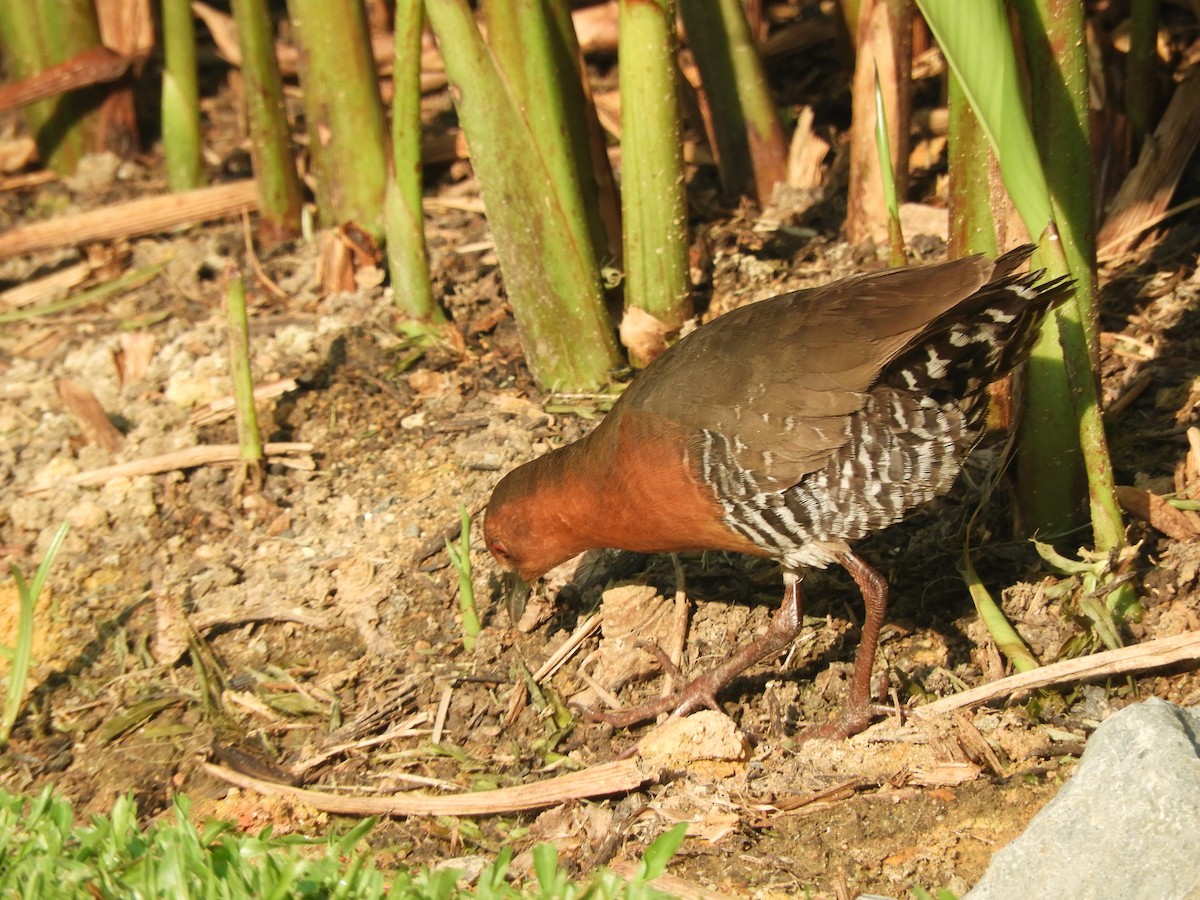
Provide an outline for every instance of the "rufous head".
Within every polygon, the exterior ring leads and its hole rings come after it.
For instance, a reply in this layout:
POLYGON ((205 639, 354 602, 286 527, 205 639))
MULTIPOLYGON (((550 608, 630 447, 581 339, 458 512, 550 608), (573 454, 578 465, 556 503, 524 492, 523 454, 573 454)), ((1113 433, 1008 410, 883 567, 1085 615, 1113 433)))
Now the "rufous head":
POLYGON ((535 581, 552 568, 576 555, 587 547, 575 547, 558 511, 559 499, 546 483, 548 456, 519 467, 506 475, 496 486, 485 512, 484 535, 487 548, 500 567, 528 582, 535 581))

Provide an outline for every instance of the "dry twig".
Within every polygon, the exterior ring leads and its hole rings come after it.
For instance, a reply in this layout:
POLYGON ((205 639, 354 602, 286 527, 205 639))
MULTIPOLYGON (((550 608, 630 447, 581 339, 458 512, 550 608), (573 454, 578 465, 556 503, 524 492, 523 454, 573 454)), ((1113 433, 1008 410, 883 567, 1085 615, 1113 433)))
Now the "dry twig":
POLYGON ((204 770, 214 777, 239 787, 303 802, 321 811, 342 815, 437 816, 484 816, 539 809, 569 801, 627 793, 659 779, 660 774, 655 767, 641 759, 629 759, 599 765, 536 783, 457 796, 431 796, 410 792, 383 797, 356 797, 295 788, 249 776, 223 766, 205 762, 204 770))
MULTIPOLYGON (((195 446, 147 458, 81 472, 67 477, 52 485, 41 485, 25 490, 27 496, 41 495, 61 486, 102 484, 116 478, 160 474, 165 472, 208 465, 234 463, 241 460, 240 449, 237 444, 213 444, 195 446)), ((309 455, 314 448, 313 444, 305 442, 269 443, 264 446, 264 453, 269 457, 281 457, 280 461, 287 465, 310 469, 315 467, 309 455)))
POLYGON ((223 218, 258 209, 259 201, 255 180, 242 180, 207 188, 143 198, 14 228, 0 234, 0 259, 69 245, 123 238, 159 232, 187 223, 223 218))
POLYGON ((1039 688, 1066 682, 1076 682, 1153 669, 1183 662, 1200 661, 1200 633, 1189 632, 1183 634, 1060 662, 1004 678, 915 708, 912 712, 915 716, 927 719, 1001 698, 1013 698, 1039 688))

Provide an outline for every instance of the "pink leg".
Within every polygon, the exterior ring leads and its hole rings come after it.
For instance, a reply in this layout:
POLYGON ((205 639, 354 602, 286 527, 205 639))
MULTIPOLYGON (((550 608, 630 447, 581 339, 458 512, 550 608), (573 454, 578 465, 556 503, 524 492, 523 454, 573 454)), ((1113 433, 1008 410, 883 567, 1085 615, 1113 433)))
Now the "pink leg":
POLYGON ((889 710, 872 703, 870 686, 877 645, 887 606, 888 584, 880 573, 851 551, 847 551, 837 559, 857 583, 864 600, 865 615, 860 644, 856 657, 851 681, 849 701, 837 717, 825 724, 807 729, 798 737, 801 742, 813 737, 843 739, 858 733, 865 729, 875 717, 886 714, 889 710))

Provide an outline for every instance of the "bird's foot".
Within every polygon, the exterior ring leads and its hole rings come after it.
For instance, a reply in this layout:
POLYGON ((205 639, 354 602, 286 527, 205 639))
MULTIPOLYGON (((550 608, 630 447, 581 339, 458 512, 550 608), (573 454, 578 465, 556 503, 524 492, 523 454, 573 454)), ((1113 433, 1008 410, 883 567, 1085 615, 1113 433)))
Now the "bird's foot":
MULTIPOLYGON (((623 728, 655 718, 664 713, 670 712, 672 718, 683 717, 704 708, 720 710, 715 694, 729 681, 721 681, 717 671, 713 670, 699 676, 679 689, 664 697, 635 706, 608 711, 583 710, 582 714, 587 719, 623 728)), ((654 655, 665 673, 677 680, 682 680, 682 675, 677 667, 657 645, 639 641, 638 646, 654 655)))
POLYGON ((895 707, 870 702, 847 705, 829 722, 807 728, 798 735, 795 741, 797 746, 812 739, 844 740, 863 731, 876 720, 897 712, 895 707))
MULTIPOLYGON (((653 718, 669 711, 674 719, 705 708, 721 711, 715 696, 740 674, 758 661, 781 652, 788 647, 799 631, 800 623, 801 596, 798 581, 789 581, 784 600, 764 635, 740 645, 723 661, 665 697, 634 707, 609 712, 585 711, 584 717, 623 728, 653 718)), ((664 671, 682 681, 678 668, 661 649, 651 644, 640 644, 655 657, 664 671)))

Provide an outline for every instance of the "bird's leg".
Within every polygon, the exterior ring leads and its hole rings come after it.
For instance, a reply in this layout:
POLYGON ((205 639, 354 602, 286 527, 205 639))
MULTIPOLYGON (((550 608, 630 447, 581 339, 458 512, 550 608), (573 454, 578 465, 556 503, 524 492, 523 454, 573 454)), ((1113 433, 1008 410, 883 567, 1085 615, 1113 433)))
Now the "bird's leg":
POLYGON ((850 550, 838 556, 838 562, 847 570, 858 586, 863 597, 865 606, 865 618, 852 676, 848 703, 834 719, 827 723, 807 729, 797 738, 801 742, 813 737, 843 739, 858 733, 866 728, 876 716, 884 715, 888 710, 873 703, 871 697, 871 677, 880 633, 886 610, 889 590, 886 579, 875 569, 850 550))
POLYGON ((702 708, 719 709, 715 695, 742 672, 762 659, 779 653, 788 648, 800 630, 802 619, 802 594, 799 577, 788 571, 785 575, 785 593, 781 606, 772 619, 765 633, 755 640, 743 643, 723 662, 694 679, 670 696, 626 709, 609 712, 585 711, 585 717, 610 724, 616 727, 624 727, 651 719, 662 713, 670 711, 673 717, 685 716, 702 708))

